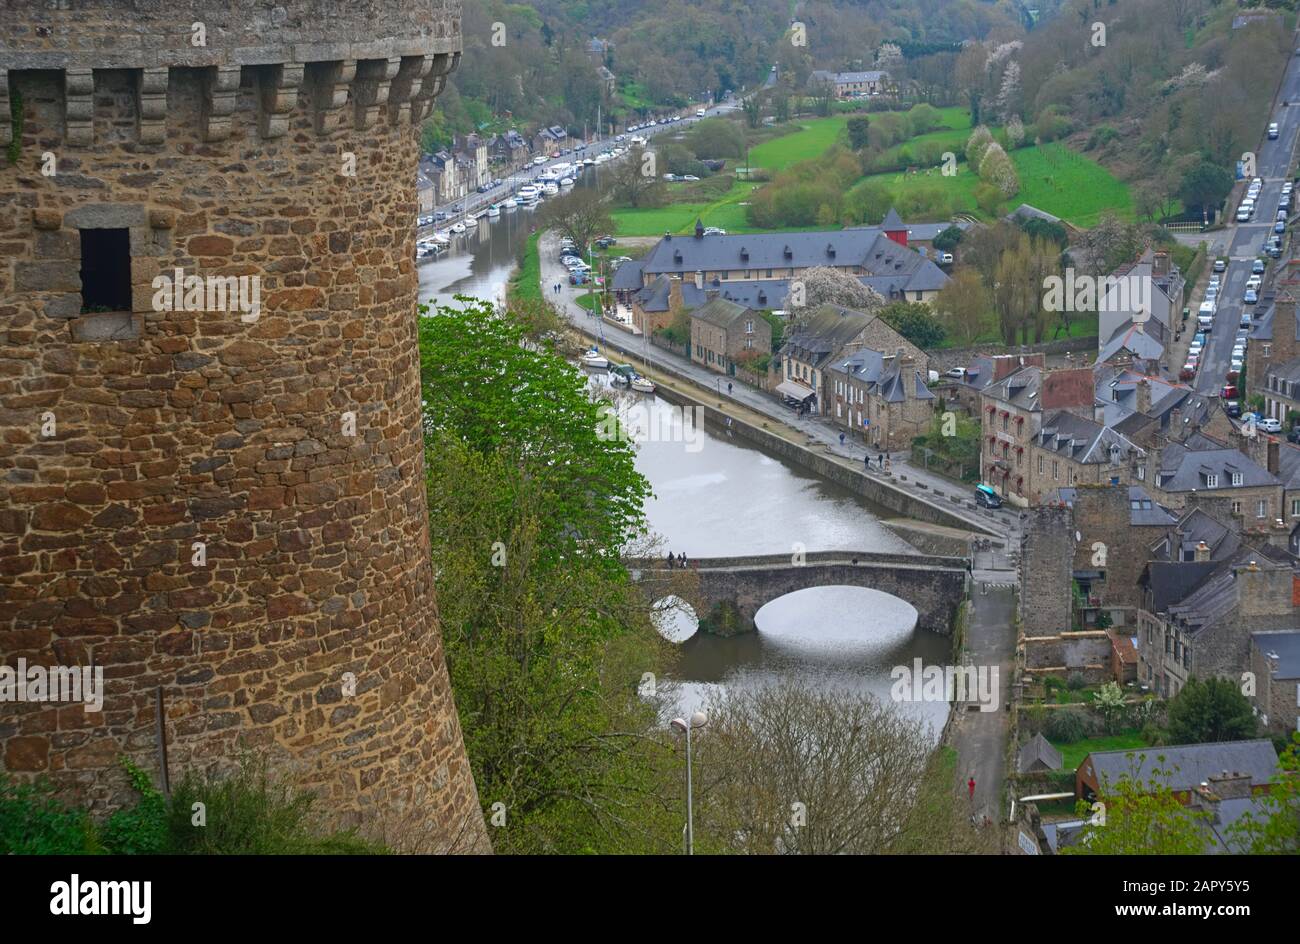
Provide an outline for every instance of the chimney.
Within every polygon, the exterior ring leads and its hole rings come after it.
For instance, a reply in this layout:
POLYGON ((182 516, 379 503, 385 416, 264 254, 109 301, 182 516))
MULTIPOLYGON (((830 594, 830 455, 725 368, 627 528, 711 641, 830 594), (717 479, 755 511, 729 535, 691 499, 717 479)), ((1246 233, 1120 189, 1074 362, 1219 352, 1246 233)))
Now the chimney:
POLYGON ((1252 782, 1249 774, 1236 771, 1222 771, 1219 776, 1209 776, 1207 786, 1210 791, 1221 800, 1249 798, 1252 793, 1252 782))
POLYGON ((1142 377, 1138 381, 1135 387, 1136 397, 1136 409, 1138 413, 1145 414, 1149 414, 1151 407, 1151 393, 1150 382, 1146 377, 1142 377))
POLYGON ((1210 560, 1211 550, 1208 544, 1204 541, 1200 541, 1197 545, 1194 551, 1194 560, 1197 562, 1207 562, 1210 560))
MULTIPOLYGON (((1280 364, 1293 358, 1300 354, 1300 347, 1296 341, 1296 302, 1289 292, 1278 296, 1275 302, 1272 331, 1273 336, 1270 353, 1273 364, 1280 364)), ((1256 382, 1263 381, 1260 377, 1256 382)))
POLYGON ((677 277, 670 277, 669 282, 669 298, 668 303, 670 312, 674 315, 683 308, 683 302, 681 290, 681 279, 677 277))
POLYGON ((704 287, 704 275, 702 270, 697 270, 694 279, 696 289, 702 291, 704 287))
POLYGON ((1170 272, 1170 254, 1166 251, 1158 251, 1154 253, 1152 274, 1153 278, 1160 279, 1168 276, 1170 272))

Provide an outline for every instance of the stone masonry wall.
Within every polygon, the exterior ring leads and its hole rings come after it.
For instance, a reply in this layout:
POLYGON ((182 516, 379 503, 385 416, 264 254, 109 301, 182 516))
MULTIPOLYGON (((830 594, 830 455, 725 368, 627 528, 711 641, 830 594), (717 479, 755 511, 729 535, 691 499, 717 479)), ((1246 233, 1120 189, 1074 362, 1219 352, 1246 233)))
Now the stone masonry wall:
POLYGON ((1020 557, 1022 570, 1020 610, 1024 633, 1030 636, 1055 634, 1070 628, 1072 607, 1072 563, 1074 543, 1073 523, 1070 508, 1062 506, 1046 506, 1028 509, 1020 557))
POLYGON ((162 693, 169 775, 228 769, 246 748, 318 794, 331 820, 402 849, 479 852, 489 846, 445 668, 428 549, 416 339, 415 132, 459 51, 459 6, 434 1, 169 3, 100 0, 20 15, 0 1, 0 113, 15 93, 23 105, 18 163, 0 158, 0 652, 5 662, 103 666, 106 693, 99 715, 76 704, 0 703, 0 754, 7 769, 23 776, 47 775, 67 794, 103 812, 131 796, 117 761, 124 753, 158 776, 155 699, 162 693), (152 281, 177 267, 187 275, 260 277, 261 317, 245 322, 239 310, 158 310, 152 281), (105 228, 129 231, 130 310, 82 312, 82 233, 105 228), (186 49, 190 22, 208 19, 208 47, 186 49))

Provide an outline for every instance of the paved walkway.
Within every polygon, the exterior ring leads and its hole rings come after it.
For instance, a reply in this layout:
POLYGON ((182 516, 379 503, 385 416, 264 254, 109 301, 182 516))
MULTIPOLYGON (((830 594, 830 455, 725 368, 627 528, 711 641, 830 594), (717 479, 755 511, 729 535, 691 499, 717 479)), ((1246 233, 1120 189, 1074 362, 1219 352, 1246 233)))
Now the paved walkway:
MULTIPOLYGON (((569 286, 567 272, 558 260, 559 238, 553 232, 545 232, 539 241, 543 295, 556 305, 579 330, 599 338, 607 338, 623 347, 636 352, 644 362, 669 374, 688 379, 704 391, 712 390, 719 397, 719 407, 725 411, 731 405, 762 416, 767 422, 775 421, 806 437, 807 445, 816 445, 828 454, 842 458, 865 470, 864 456, 872 457, 871 474, 882 474, 875 462, 879 451, 849 440, 841 447, 839 440, 839 430, 821 417, 807 415, 800 417, 770 394, 734 380, 728 391, 728 378, 662 348, 651 345, 645 337, 627 328, 620 328, 594 316, 574 300, 589 291, 591 286, 569 286), (558 282, 562 287, 558 294, 552 287, 558 282)), ((1019 545, 1019 510, 1003 508, 987 516, 969 509, 961 509, 967 517, 976 517, 1003 534, 1007 547, 987 552, 990 556, 982 562, 989 570, 1004 570, 1011 567, 1010 555, 1019 545)), ((933 494, 970 496, 971 488, 907 463, 908 453, 890 453, 891 471, 925 484, 933 494)))
POLYGON ((1016 639, 1013 623, 1015 596, 1009 588, 991 588, 985 592, 972 588, 973 613, 965 642, 966 661, 975 667, 998 667, 998 709, 992 712, 964 711, 951 728, 950 742, 958 753, 958 777, 965 784, 972 776, 975 781, 974 797, 971 802, 971 814, 980 822, 986 815, 993 824, 1002 821, 1007 811, 1003 809, 1006 746, 1009 733, 1009 714, 1007 707, 1010 701, 1016 639))

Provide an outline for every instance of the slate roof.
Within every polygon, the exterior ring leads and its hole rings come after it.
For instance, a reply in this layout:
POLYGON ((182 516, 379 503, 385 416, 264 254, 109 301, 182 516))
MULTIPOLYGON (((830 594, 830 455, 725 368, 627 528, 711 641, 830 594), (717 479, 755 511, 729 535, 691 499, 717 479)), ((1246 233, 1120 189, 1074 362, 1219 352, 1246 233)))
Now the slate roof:
POLYGON ((1164 746, 1090 753, 1084 763, 1091 762, 1098 784, 1113 783, 1130 774, 1144 782, 1157 778, 1154 771, 1158 768, 1164 773, 1158 778, 1175 791, 1190 790, 1225 770, 1250 775, 1252 784, 1266 785, 1278 771, 1278 757, 1269 739, 1164 746))
MULTIPOLYGON (((1147 333, 1144 326, 1135 324, 1130 320, 1122 324, 1109 341, 1103 346, 1098 355, 1098 360, 1104 362, 1125 350, 1137 357, 1146 360, 1158 361, 1164 356, 1164 346, 1151 333, 1147 333)), ((1158 321, 1147 324, 1159 325, 1158 321)))
MULTIPOLYGON (((1132 485, 1127 486, 1130 509, 1130 525, 1135 526, 1167 526, 1173 524, 1177 519, 1171 511, 1158 503, 1141 486, 1132 485)), ((1049 494, 1048 502, 1063 502, 1068 506, 1073 507, 1078 491, 1076 487, 1069 486, 1057 488, 1049 494)))
POLYGON ((643 283, 642 269, 643 265, 639 259, 628 262, 622 263, 615 272, 611 286, 614 291, 637 291, 642 287, 643 283))
POLYGON ((813 310, 798 323, 791 328, 781 349, 783 355, 790 356, 820 368, 857 336, 874 320, 875 316, 828 304, 813 310))
POLYGON ((1066 411, 1058 411, 1044 418, 1039 432, 1035 437, 1035 445, 1078 463, 1089 464, 1105 464, 1112 462, 1112 456, 1126 458, 1133 452, 1145 457, 1145 452, 1115 430, 1066 411))
POLYGON ((1278 665, 1274 677, 1283 680, 1300 680, 1300 629, 1275 632, 1253 633, 1251 638, 1256 647, 1265 654, 1275 653, 1278 657, 1278 665))
POLYGON ((1019 748, 1017 759, 1017 767, 1020 772, 1025 773, 1038 768, 1035 764, 1040 764, 1050 770, 1062 770, 1063 760, 1061 753, 1055 748, 1041 734, 1037 734, 1019 748))
POLYGON ((869 384, 878 383, 882 373, 884 360, 882 353, 869 349, 860 349, 835 360, 826 368, 831 372, 846 378, 869 384))
POLYGON ((1185 598, 1220 568, 1221 562, 1212 560, 1203 562, 1187 561, 1152 561, 1148 563, 1143 582, 1150 592, 1152 613, 1165 613, 1174 605, 1185 598))
POLYGON ((1278 479, 1239 450, 1224 446, 1200 434, 1195 434, 1185 443, 1171 443, 1160 454, 1160 467, 1157 471, 1157 487, 1165 491, 1182 492, 1211 488, 1218 489, 1241 488, 1278 484, 1278 479), (1241 485, 1233 486, 1232 473, 1241 473, 1241 485), (1214 487, 1207 484, 1210 475, 1218 477, 1214 487))
POLYGON ((935 291, 947 284, 949 278, 933 262, 917 252, 892 241, 878 228, 811 232, 739 234, 734 235, 666 236, 644 257, 644 272, 648 274, 705 272, 803 269, 819 266, 849 267, 860 266, 867 277, 890 279, 905 291, 935 291))
POLYGON ((717 327, 729 330, 746 319, 754 317, 750 309, 719 297, 711 299, 692 311, 691 317, 700 320, 717 327))
POLYGON ((1279 478, 1286 490, 1300 489, 1300 446, 1283 441, 1279 443, 1279 478))
POLYGON ((851 72, 834 72, 827 70, 814 70, 809 77, 810 84, 817 82, 848 83, 864 83, 879 82, 888 76, 887 72, 879 70, 851 72))
POLYGON ((1261 568, 1291 567, 1290 561, 1284 564, 1271 560, 1265 548, 1242 547, 1232 558, 1217 562, 1216 570, 1180 601, 1171 603, 1167 609, 1170 619, 1177 621, 1186 632, 1194 635, 1206 626, 1212 625, 1236 608, 1241 597, 1235 570, 1253 564, 1261 568))
POLYGON ((1281 380, 1288 381, 1293 383, 1300 382, 1300 356, 1281 363, 1269 363, 1266 370, 1266 377, 1275 377, 1281 380))
MULTIPOLYGON (((643 310, 653 312, 669 310, 672 280, 666 276, 661 276, 635 294, 635 299, 643 310)), ((682 306, 688 309, 703 305, 707 299, 705 293, 696 287, 693 280, 681 280, 682 306)))
POLYGON ((891 207, 883 220, 880 228, 887 232, 902 230, 906 228, 906 225, 894 207, 891 207))
MULTIPOLYGON (((887 402, 903 402, 909 395, 905 390, 909 379, 903 369, 895 362, 879 383, 881 397, 887 402)), ((916 399, 935 399, 934 394, 928 387, 920 371, 913 369, 911 373, 912 390, 910 396, 916 399)))

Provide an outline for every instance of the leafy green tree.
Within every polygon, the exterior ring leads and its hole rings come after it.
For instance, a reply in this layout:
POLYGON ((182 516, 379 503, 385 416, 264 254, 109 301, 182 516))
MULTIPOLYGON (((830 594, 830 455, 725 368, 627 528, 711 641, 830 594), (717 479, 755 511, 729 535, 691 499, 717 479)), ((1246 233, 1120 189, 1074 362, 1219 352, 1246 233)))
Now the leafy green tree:
POLYGON ((870 121, 866 115, 850 117, 846 126, 849 145, 852 150, 859 151, 868 146, 870 121))
POLYGON ((1256 795, 1257 811, 1247 813, 1230 828, 1231 841, 1239 841, 1246 852, 1256 855, 1269 854, 1300 854, 1300 732, 1292 732, 1291 742, 1282 753, 1279 760, 1280 773, 1273 779, 1269 792, 1256 795))
POLYGON ((1076 843, 1063 849, 1063 854, 1123 855, 1196 855, 1206 850, 1210 813, 1185 807, 1168 785, 1168 771, 1159 766, 1152 768, 1149 779, 1142 780, 1138 773, 1144 754, 1129 754, 1133 770, 1114 783, 1104 784, 1094 806, 1080 800, 1079 814, 1088 819, 1076 843))
POLYGON ((593 188, 575 188, 547 202, 538 217, 544 228, 553 229, 570 238, 584 252, 593 240, 604 234, 612 232, 614 225, 605 196, 593 188))
POLYGON ((1179 195, 1185 205, 1198 207, 1207 213, 1219 206, 1227 196, 1233 185, 1232 176, 1221 166, 1206 161, 1202 161, 1188 170, 1183 176, 1179 189, 1179 195))
POLYGON ((935 237, 932 243, 935 249, 942 251, 952 251, 961 241, 964 235, 963 231, 954 224, 941 231, 935 237))
POLYGON ((894 302, 881 309, 881 317, 910 342, 923 349, 930 349, 939 346, 944 341, 946 334, 943 324, 936 318, 927 304, 922 302, 894 302))
POLYGON ((653 626, 649 603, 622 563, 621 553, 645 550, 643 510, 650 487, 634 467, 634 448, 587 389, 585 379, 561 355, 529 341, 511 314, 465 298, 461 310, 440 309, 419 320, 431 538, 444 646, 464 737, 485 813, 504 803, 507 825, 492 835, 496 851, 517 853, 662 852, 675 850, 680 840, 673 758, 656 726, 656 705, 636 696, 642 674, 660 671, 666 647, 653 626))
POLYGON ((1117 682, 1111 681, 1101 687, 1093 696, 1093 703, 1101 714, 1105 722, 1107 730, 1113 732, 1117 728, 1125 710, 1125 697, 1117 682))
POLYGON ((1213 677, 1202 681, 1193 676, 1168 704, 1167 723, 1171 744, 1188 744, 1249 739, 1257 734, 1257 722, 1250 703, 1232 680, 1213 677))
POLYGON ((693 125, 685 137, 685 146, 700 159, 714 159, 739 158, 744 155, 744 133, 737 122, 718 118, 712 118, 700 121, 693 125))

